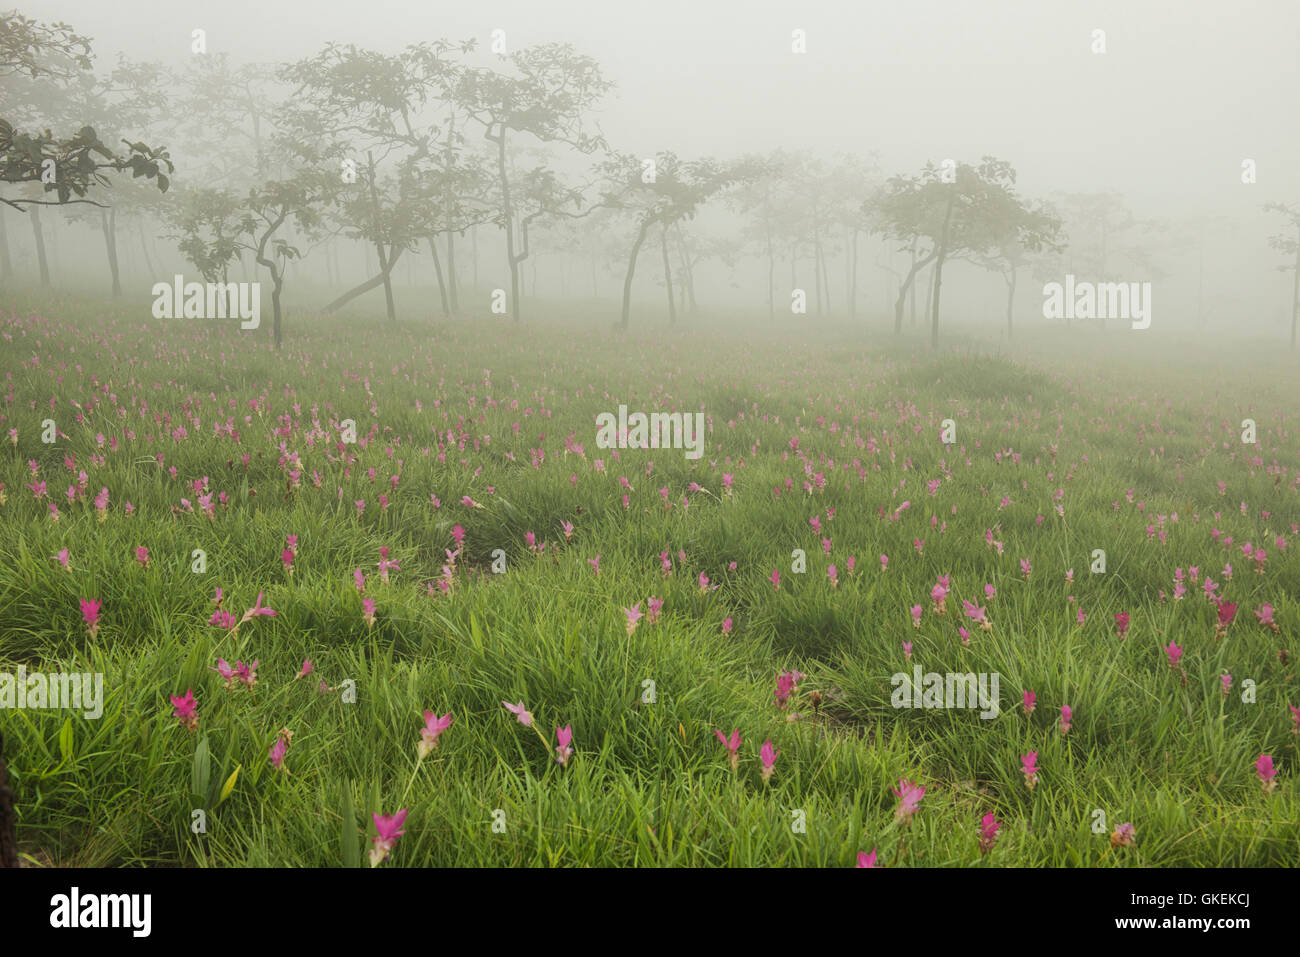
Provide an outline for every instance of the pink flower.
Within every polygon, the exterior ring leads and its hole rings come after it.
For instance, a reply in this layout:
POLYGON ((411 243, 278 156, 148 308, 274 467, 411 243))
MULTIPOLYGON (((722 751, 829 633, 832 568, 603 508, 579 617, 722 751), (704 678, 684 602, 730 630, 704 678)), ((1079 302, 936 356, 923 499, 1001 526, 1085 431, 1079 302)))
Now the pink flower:
POLYGON ((774 772, 774 764, 780 752, 774 749, 771 741, 767 739, 761 747, 760 752, 760 759, 763 765, 761 774, 763 782, 767 783, 774 772))
POLYGON ((1131 822, 1125 822, 1117 827, 1110 837, 1111 846, 1116 847, 1125 847, 1134 845, 1136 841, 1135 828, 1131 822))
POLYGON ((1265 792, 1270 793, 1275 789, 1276 785, 1274 778, 1277 772, 1271 756, 1266 754, 1260 754, 1255 766, 1257 776, 1261 783, 1265 792))
POLYGON ((439 718, 434 711, 425 710, 423 714, 425 725, 420 731, 421 739, 417 747, 418 758, 422 760, 438 746, 438 739, 441 733, 449 728, 453 720, 450 712, 439 718))
POLYGON ((408 813, 407 809, 403 809, 390 817, 384 817, 377 813, 372 815, 377 834, 372 839, 373 845, 369 853, 369 858, 372 868, 378 866, 386 860, 398 838, 404 835, 402 828, 408 813))
POLYGON ((1184 649, 1171 640, 1168 646, 1161 646, 1166 653, 1168 657, 1169 664, 1171 668, 1177 668, 1184 649))
POLYGON ((186 695, 182 697, 178 696, 170 696, 170 701, 174 708, 173 714, 179 721, 181 726, 192 732, 196 730, 198 725, 197 705, 191 689, 187 689, 186 695))
POLYGON ((79 599, 81 612, 86 625, 89 637, 94 638, 99 630, 99 625, 101 601, 97 599, 91 600, 79 599))
POLYGON ((359 567, 354 570, 354 585, 359 594, 364 591, 365 583, 366 578, 359 567))
POLYGON ((283 737, 277 736, 276 742, 269 748, 269 755, 274 768, 287 771, 283 766, 283 761, 284 757, 287 752, 287 745, 283 737))
POLYGON ((363 619, 369 628, 374 626, 376 619, 376 603, 372 598, 366 597, 363 600, 363 619))
POLYGON ((858 852, 856 868, 878 868, 877 860, 877 848, 873 848, 870 853, 864 852, 858 852))
POLYGON ((969 648, 971 637, 969 631, 963 626, 958 625, 958 630, 962 645, 969 648))
POLYGON ((1020 566, 1023 577, 1027 580, 1030 576, 1032 568, 1028 559, 1021 558, 1020 561, 1020 566))
POLYGON ((775 590, 779 590, 780 574, 777 569, 774 569, 768 579, 772 582, 775 590))
POLYGON ((63 547, 55 557, 62 568, 66 571, 71 571, 69 562, 70 556, 69 550, 63 547))
POLYGON ((1027 787, 1032 790, 1036 786, 1038 770, 1037 765, 1038 752, 1034 751, 1022 756, 1022 769, 1027 787))
POLYGON ((733 730, 729 740, 720 730, 715 729, 715 735, 728 751, 730 763, 733 771, 737 770, 739 757, 738 754, 742 739, 738 728, 733 730))
POLYGON ((503 704, 508 710, 516 715, 518 722, 526 726, 532 726, 533 716, 526 709, 522 701, 517 704, 511 704, 503 700, 503 704))
POLYGON ((234 669, 223 659, 219 658, 216 667, 207 669, 216 671, 226 680, 226 689, 232 689, 237 681, 237 677, 234 669))
POLYGON ((923 610, 922 606, 918 604, 912 607, 910 611, 912 617, 914 629, 915 628, 919 629, 921 625, 921 618, 923 610))
POLYGON ((729 615, 722 623, 722 634, 728 634, 732 631, 733 625, 732 619, 729 615))
POLYGON ((1118 636, 1121 640, 1124 638, 1129 627, 1130 621, 1130 615, 1126 612, 1123 612, 1114 614, 1114 619, 1116 623, 1118 636))
POLYGON ((1222 692, 1225 696, 1229 694, 1233 678, 1230 673, 1226 673, 1220 676, 1221 686, 1222 692))
POLYGON ((1071 729, 1072 715, 1072 709, 1067 705, 1061 706, 1060 729, 1062 735, 1068 734, 1071 729))
POLYGON ((1269 628, 1275 632, 1279 630, 1273 619, 1273 614, 1274 610, 1271 604, 1264 603, 1254 612, 1259 620, 1262 626, 1269 628))
POLYGON ((1026 715, 1032 714, 1036 706, 1036 694, 1032 691, 1024 691, 1022 696, 1023 706, 1026 715))
POLYGON ((1300 708, 1288 704, 1288 707, 1292 714, 1293 724, 1292 733, 1296 734, 1300 734, 1300 708))
POLYGON ((986 598, 991 600, 996 594, 996 590, 992 584, 986 584, 984 587, 986 598))
POLYGON ((588 559, 588 561, 597 577, 599 574, 599 564, 601 555, 599 552, 594 559, 588 559))
POLYGON ((314 671, 314 665, 310 660, 304 659, 302 666, 299 671, 295 676, 295 680, 308 676, 314 671))
POLYGON ((648 612, 646 616, 647 624, 653 625, 658 621, 664 602, 663 600, 655 597, 651 597, 647 600, 648 612))
POLYGON ((805 676, 800 672, 787 670, 778 675, 776 681, 775 699, 778 706, 784 708, 787 704, 789 697, 798 690, 798 682, 805 676))
POLYGON ((556 727, 557 745, 555 749, 558 755, 557 760, 563 767, 567 767, 568 760, 574 752, 570 746, 572 739, 572 735, 571 726, 566 725, 564 728, 556 727))
POLYGON ((981 852, 986 854, 991 851, 996 841, 997 834, 1001 826, 992 812, 987 812, 982 819, 980 827, 980 846, 981 852))
POLYGON ((143 546, 139 546, 135 551, 135 556, 136 560, 141 566, 148 567, 150 558, 147 547, 143 546))
POLYGON ((911 661, 912 655, 913 643, 904 641, 902 647, 904 652, 905 660, 911 661))
POLYGON ((626 631, 629 636, 634 632, 640 619, 644 616, 640 609, 640 602, 629 608, 624 606, 623 610, 626 617, 626 631))
POLYGON ((886 571, 889 560, 887 555, 882 554, 879 557, 882 571, 886 571))
POLYGON ((907 779, 900 779, 897 788, 891 790, 900 800, 895 815, 898 820, 909 820, 915 812, 925 793, 925 788, 907 779))

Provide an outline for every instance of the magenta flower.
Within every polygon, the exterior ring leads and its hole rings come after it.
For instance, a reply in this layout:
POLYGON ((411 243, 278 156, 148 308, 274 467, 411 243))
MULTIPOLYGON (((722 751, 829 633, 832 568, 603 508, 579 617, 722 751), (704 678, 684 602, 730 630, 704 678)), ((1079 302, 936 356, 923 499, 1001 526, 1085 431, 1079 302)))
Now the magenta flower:
POLYGON ((730 764, 733 771, 737 770, 739 757, 738 753, 742 742, 742 739, 738 728, 733 730, 729 740, 720 730, 715 729, 715 734, 720 742, 725 746, 728 752, 730 764))
POLYGON ((55 557, 58 561, 61 567, 66 571, 71 571, 69 562, 70 556, 69 550, 63 547, 55 557))
POLYGON ((887 555, 881 554, 879 557, 882 571, 887 570, 889 560, 887 555))
POLYGON ((369 853, 369 858, 372 868, 378 866, 387 859, 397 839, 405 834, 402 829, 408 813, 407 809, 403 809, 390 817, 385 817, 375 812, 372 816, 377 833, 372 840, 373 845, 369 853))
POLYGON ((1168 661, 1171 668, 1177 668, 1184 649, 1171 640, 1168 646, 1161 646, 1168 656, 1168 661))
POLYGON ((304 659, 303 663, 299 671, 295 676, 295 680, 308 676, 314 671, 314 664, 308 659, 304 659))
POLYGON ((1300 708, 1288 704, 1287 706, 1292 714, 1293 724, 1292 733, 1296 734, 1300 734, 1300 708))
POLYGON ((647 624, 653 625, 658 621, 664 602, 663 600, 655 597, 651 597, 647 600, 648 612, 646 616, 647 624))
POLYGON ((760 752, 760 759, 763 766, 761 774, 762 779, 766 784, 774 772, 774 764, 780 752, 774 749, 771 741, 767 739, 761 747, 760 752))
POLYGON ((907 821, 912 817, 925 793, 925 788, 907 779, 900 779, 897 788, 891 790, 900 799, 895 815, 897 819, 907 821))
POLYGON ((1034 751, 1022 756, 1021 758, 1023 767, 1022 769, 1027 787, 1032 790, 1036 786, 1037 782, 1038 769, 1037 764, 1038 752, 1034 751))
POLYGON ((1126 847, 1134 845, 1136 841, 1135 826, 1130 822, 1125 822, 1117 827, 1110 837, 1111 846, 1116 847, 1126 847))
POLYGON ((1222 693, 1226 696, 1230 693, 1230 689, 1232 684, 1232 677, 1230 673, 1226 673, 1220 676, 1221 686, 1222 693))
POLYGON ((557 753, 557 762, 566 767, 570 757, 574 752, 570 746, 572 739, 572 735, 571 726, 566 725, 565 727, 561 728, 557 726, 556 731, 557 741, 557 745, 555 749, 557 753))
POLYGON ((981 852, 986 854, 991 851, 996 841, 997 834, 1001 826, 992 812, 987 812, 982 819, 980 826, 980 846, 981 852))
POLYGON ((1274 610, 1272 604, 1264 603, 1254 612, 1259 620, 1261 625, 1275 631, 1279 630, 1273 619, 1273 614, 1274 610))
POLYGON ((877 848, 873 848, 870 853, 864 852, 858 852, 856 868, 876 868, 880 866, 877 863, 877 848))
POLYGON ((278 736, 275 742, 269 749, 269 755, 274 768, 288 772, 283 766, 283 760, 287 751, 287 745, 283 737, 278 736))
POLYGON ((226 680, 226 689, 232 689, 237 681, 237 677, 233 668, 223 659, 219 658, 216 667, 207 669, 216 671, 226 680))
POLYGON ((420 731, 421 739, 417 747, 418 758, 422 760, 438 746, 438 740, 441 733, 449 728, 453 720, 451 713, 438 717, 435 712, 426 710, 423 714, 425 725, 420 731))
POLYGON ((1255 766, 1257 777, 1261 782, 1263 789, 1266 793, 1271 793, 1276 787, 1275 777, 1277 772, 1271 755, 1260 754, 1255 766))
POLYGON ((904 652, 905 660, 910 661, 912 657, 913 642, 902 642, 902 647, 904 652))
POLYGON ((198 725, 197 705, 191 689, 187 689, 186 695, 182 697, 178 696, 170 696, 170 701, 173 706, 173 714, 184 728, 192 732, 196 730, 198 725))
POLYGON ((732 631, 733 625, 732 618, 728 615, 723 622, 721 628, 723 634, 728 634, 732 631))
POLYGON ((601 555, 599 552, 594 559, 588 559, 588 563, 592 566, 594 574, 598 577, 599 573, 599 566, 601 555))
POLYGON ((97 634, 99 627, 101 601, 97 599, 90 600, 84 599, 79 599, 82 616, 87 628, 88 635, 93 639, 97 634))
POLYGON ((777 569, 774 569, 768 579, 772 582, 775 590, 779 590, 780 574, 777 569))
POLYGON ((376 621, 376 603, 371 597, 363 597, 363 619, 368 627, 373 627, 376 621))
POLYGON ((139 546, 135 551, 135 557, 137 562, 142 566, 147 568, 149 564, 150 558, 148 548, 144 546, 139 546))
POLYGON ((1062 735, 1068 734, 1071 729, 1072 715, 1072 709, 1067 705, 1061 706, 1060 721, 1060 730, 1062 735))
POLYGON ((924 610, 920 604, 913 606, 910 610, 914 628, 920 629, 921 624, 921 617, 924 610))
POLYGON ((526 726, 532 726, 533 716, 526 709, 522 701, 517 704, 511 704, 503 700, 503 705, 510 711, 516 715, 518 722, 526 726))
POLYGON ((1022 697, 1024 710, 1026 715, 1032 714, 1036 706, 1036 694, 1032 691, 1024 691, 1022 697))
POLYGON ((1130 621, 1130 615, 1126 612, 1123 612, 1114 614, 1114 619, 1116 623, 1118 636, 1121 640, 1124 638, 1129 627, 1130 621))

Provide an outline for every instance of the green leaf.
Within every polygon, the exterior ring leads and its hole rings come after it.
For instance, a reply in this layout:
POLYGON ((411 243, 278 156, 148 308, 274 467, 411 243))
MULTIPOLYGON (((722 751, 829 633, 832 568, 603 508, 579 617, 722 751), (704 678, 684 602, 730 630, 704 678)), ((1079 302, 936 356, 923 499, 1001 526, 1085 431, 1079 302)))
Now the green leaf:
POLYGON ((205 734, 196 748, 192 763, 191 774, 191 792, 205 801, 209 798, 211 768, 210 752, 207 734, 205 734))
POLYGON ((361 863, 360 847, 357 839, 355 810, 349 782, 345 779, 340 782, 340 802, 342 863, 345 868, 359 868, 361 863))
POLYGON ((73 732, 71 719, 70 717, 65 720, 59 734, 59 746, 62 760, 65 764, 71 760, 73 748, 73 732))
POLYGON ((224 783, 217 802, 217 807, 228 798, 234 787, 240 771, 243 765, 238 765, 224 783))

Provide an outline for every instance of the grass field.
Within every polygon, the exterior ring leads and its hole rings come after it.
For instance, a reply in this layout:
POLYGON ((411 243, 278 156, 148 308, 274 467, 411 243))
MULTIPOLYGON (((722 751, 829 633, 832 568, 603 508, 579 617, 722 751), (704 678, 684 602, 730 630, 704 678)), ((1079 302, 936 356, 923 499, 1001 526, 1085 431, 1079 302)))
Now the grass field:
POLYGON ((917 342, 849 335, 648 328, 617 337, 605 322, 294 322, 281 355, 233 324, 162 322, 105 302, 56 299, 1 314, 0 672, 103 674, 103 714, 10 705, 0 719, 28 865, 369 866, 368 850, 386 866, 855 866, 863 853, 880 866, 1293 866, 1300 857, 1300 646, 1300 440, 1295 363, 1267 349, 1218 343, 1199 354, 1125 332, 1028 331, 1014 351, 968 339, 933 357, 917 342), (705 452, 597 448, 595 417, 618 409, 705 412, 705 452), (894 674, 998 676, 998 715, 965 708, 894 708, 894 674), (401 836, 381 841, 372 815, 405 812, 401 836), (559 727, 571 727, 573 755, 557 760, 559 727), (735 765, 715 732, 741 735, 735 765), (1242 442, 1245 418, 1257 423, 1257 444, 1242 442), (257 668, 223 677, 217 662, 257 668))

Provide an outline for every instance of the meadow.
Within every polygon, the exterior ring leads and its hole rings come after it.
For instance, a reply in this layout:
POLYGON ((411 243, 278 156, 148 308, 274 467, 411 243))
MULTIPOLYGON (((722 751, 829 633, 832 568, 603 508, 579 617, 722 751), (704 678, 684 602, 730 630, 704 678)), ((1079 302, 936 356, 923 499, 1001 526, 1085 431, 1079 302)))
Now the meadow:
POLYGON ((20 844, 27 866, 1290 866, 1300 855, 1300 603, 1300 377, 1285 353, 1227 341, 1199 351, 1125 331, 1026 330, 1013 348, 971 336, 934 355, 920 341, 851 331, 640 327, 620 336, 599 320, 425 322, 295 317, 278 355, 266 335, 226 323, 152 320, 146 308, 63 297, 19 302, 0 316, 0 672, 103 674, 103 716, 50 708, 0 708, 20 844), (705 452, 596 448, 596 417, 620 408, 706 413, 705 452), (968 707, 896 708, 894 675, 997 675, 997 716, 968 707))

